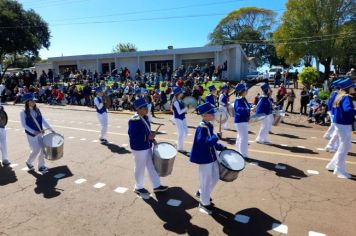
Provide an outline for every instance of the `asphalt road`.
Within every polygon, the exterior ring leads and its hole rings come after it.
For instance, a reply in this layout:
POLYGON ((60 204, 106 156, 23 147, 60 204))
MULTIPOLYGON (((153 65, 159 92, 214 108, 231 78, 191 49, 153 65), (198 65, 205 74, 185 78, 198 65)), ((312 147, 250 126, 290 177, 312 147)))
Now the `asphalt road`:
MULTIPOLYGON (((29 173, 24 169, 29 150, 26 136, 19 122, 20 106, 5 106, 10 121, 7 126, 8 150, 12 168, 0 168, 0 235, 172 235, 176 234, 203 235, 323 235, 347 236, 355 235, 356 229, 354 222, 356 215, 356 148, 354 143, 347 159, 347 170, 355 176, 351 180, 339 179, 325 169, 325 165, 332 155, 322 150, 327 141, 321 138, 326 127, 318 127, 298 121, 298 116, 286 117, 286 123, 273 128, 271 136, 272 145, 261 145, 254 142, 260 124, 252 124, 250 138, 250 157, 254 161, 247 164, 245 170, 241 172, 237 180, 230 183, 219 181, 212 195, 217 208, 217 212, 210 216, 199 211, 197 202, 193 197, 198 185, 198 167, 181 154, 177 155, 172 175, 162 178, 162 183, 171 187, 167 192, 152 196, 148 199, 140 199, 132 192, 134 183, 133 176, 134 161, 128 145, 127 123, 130 116, 123 114, 109 114, 109 144, 105 146, 98 143, 99 126, 94 112, 51 109, 42 107, 41 111, 55 130, 65 136, 64 157, 57 161, 47 161, 47 166, 51 168, 50 173, 44 176, 34 173, 29 173)), ((170 115, 161 115, 155 122, 163 124, 157 137, 158 141, 167 141, 173 144, 176 138, 176 127, 169 122, 170 115)), ((190 114, 188 118, 189 132, 185 145, 187 151, 191 147, 194 135, 194 128, 199 122, 199 116, 190 114)), ((223 144, 233 148, 236 136, 236 131, 225 131, 223 144)), ((151 184, 146 177, 146 188, 152 192, 151 184)), ((230 128, 234 128, 231 120, 230 128)))

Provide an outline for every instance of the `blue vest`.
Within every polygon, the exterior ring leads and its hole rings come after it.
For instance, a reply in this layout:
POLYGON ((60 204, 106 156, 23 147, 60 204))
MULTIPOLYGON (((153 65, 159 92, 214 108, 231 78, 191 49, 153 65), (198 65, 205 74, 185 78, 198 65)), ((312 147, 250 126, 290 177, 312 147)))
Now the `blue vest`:
POLYGON ((334 123, 344 125, 352 125, 354 121, 354 116, 355 118, 356 113, 354 109, 353 102, 351 96, 347 95, 346 95, 344 96, 343 96, 340 102, 339 107, 333 107, 333 115, 334 113, 333 121, 334 123))
POLYGON ((267 115, 272 114, 273 108, 272 103, 273 105, 273 99, 269 97, 263 96, 261 97, 260 97, 256 107, 256 114, 263 114, 267 115))
MULTIPOLYGON (((183 113, 179 115, 176 108, 175 107, 173 102, 173 106, 174 118, 182 120, 185 119, 185 113, 183 113)), ((184 109, 185 106, 183 102, 179 101, 178 101, 180 109, 184 109)))
POLYGON ((152 146, 152 142, 147 138, 150 134, 151 130, 150 129, 150 123, 147 116, 142 117, 146 120, 147 125, 148 123, 149 129, 139 115, 136 114, 129 120, 128 125, 128 129, 129 141, 131 149, 139 151, 140 150, 146 150, 151 148, 152 146))
MULTIPOLYGON (((33 116, 30 116, 25 113, 25 122, 27 126, 36 131, 39 132, 40 130, 37 126, 32 117, 33 116)), ((36 115, 38 116, 34 117, 39 125, 42 131, 43 128, 42 127, 42 116, 40 115, 36 115)), ((26 130, 25 129, 25 133, 33 137, 35 136, 35 135, 26 130)))
POLYGON ((193 144, 190 155, 190 161, 197 164, 206 164, 211 163, 217 160, 216 151, 215 153, 214 146, 217 151, 222 151, 224 148, 224 146, 218 143, 218 137, 213 132, 213 125, 210 123, 203 121, 202 120, 196 130, 193 144), (209 132, 210 130, 210 134, 209 136, 209 132))
POLYGON ((216 100, 214 95, 212 94, 208 94, 206 97, 205 103, 206 102, 208 102, 214 106, 216 106, 216 100))
POLYGON ((237 123, 241 123, 248 122, 250 118, 250 110, 251 108, 249 104, 246 99, 247 98, 242 97, 236 99, 234 104, 235 116, 234 122, 237 123))
MULTIPOLYGON (((108 111, 107 110, 104 105, 101 109, 98 109, 97 105, 96 107, 95 105, 96 109, 96 112, 100 114, 102 114, 108 111)), ((103 103, 102 97, 98 96, 95 97, 98 99, 99 103, 103 103)))
POLYGON ((223 98, 221 99, 222 103, 226 104, 225 105, 226 107, 227 103, 227 95, 225 94, 223 94, 223 98))
POLYGON ((338 93, 338 91, 333 91, 328 100, 327 105, 327 110, 332 112, 333 115, 333 104, 338 93))

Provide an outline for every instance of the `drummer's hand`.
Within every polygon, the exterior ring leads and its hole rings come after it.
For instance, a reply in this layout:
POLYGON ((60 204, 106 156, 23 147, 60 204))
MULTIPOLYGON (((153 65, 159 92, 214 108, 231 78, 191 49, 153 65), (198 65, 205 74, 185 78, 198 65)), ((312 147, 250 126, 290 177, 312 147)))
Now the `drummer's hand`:
POLYGON ((34 134, 36 136, 42 133, 38 131, 35 131, 34 134))
POLYGON ((228 148, 225 146, 224 145, 223 150, 227 150, 228 148))
POLYGON ((156 135, 155 133, 151 133, 151 135, 150 133, 148 137, 149 139, 150 140, 154 140, 156 135))

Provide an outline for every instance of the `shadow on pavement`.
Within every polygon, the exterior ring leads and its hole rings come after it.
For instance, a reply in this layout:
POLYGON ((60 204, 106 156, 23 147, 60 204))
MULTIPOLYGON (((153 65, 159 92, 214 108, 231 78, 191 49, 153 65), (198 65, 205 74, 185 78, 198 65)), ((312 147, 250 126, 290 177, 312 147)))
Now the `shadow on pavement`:
POLYGON ((67 166, 60 166, 58 167, 50 168, 48 173, 44 175, 41 174, 34 171, 30 171, 28 172, 36 178, 36 187, 34 190, 36 194, 43 194, 44 199, 45 198, 53 198, 58 196, 62 193, 61 192, 57 190, 65 191, 64 190, 56 188, 56 184, 57 185, 59 180, 65 178, 73 176, 72 172, 71 172, 67 166), (55 178, 55 176, 60 174, 63 174, 64 176, 60 178, 55 178))
POLYGON ((294 167, 287 164, 279 163, 276 164, 274 163, 249 158, 249 162, 257 162, 260 167, 268 170, 273 171, 277 174, 276 175, 281 177, 294 179, 297 180, 308 177, 303 171, 299 169, 294 167), (287 168, 285 169, 277 169, 275 168, 277 164, 282 166, 284 166, 287 168))
POLYGON ((2 186, 13 183, 17 182, 17 180, 18 180, 15 172, 12 168, 8 166, 9 167, 1 166, 0 164, 0 186, 2 186))
POLYGON ((189 209, 194 208, 198 206, 198 202, 190 195, 181 188, 179 187, 172 187, 165 192, 157 194, 156 195, 157 200, 151 197, 151 198, 144 200, 148 205, 150 205, 156 214, 161 220, 165 222, 163 227, 167 230, 173 232, 177 234, 200 235, 209 235, 209 232, 205 229, 191 223, 192 216, 186 211, 189 209), (182 201, 178 207, 168 206, 167 202, 171 199, 182 201))
POLYGON ((356 157, 356 153, 350 152, 346 155, 348 155, 354 157, 356 157))
POLYGON ((307 126, 298 124, 290 123, 284 121, 283 124, 296 127, 307 128, 312 128, 312 126, 307 126))
POLYGON ((304 148, 295 147, 291 147, 287 146, 287 147, 277 144, 272 144, 274 143, 268 145, 271 146, 282 149, 287 150, 294 153, 299 153, 314 154, 318 154, 318 153, 310 149, 304 148))
POLYGON ((115 144, 105 143, 101 144, 105 146, 106 146, 111 152, 119 154, 128 154, 132 152, 123 147, 121 147, 115 144))
POLYGON ((198 127, 194 126, 188 126, 189 129, 196 129, 198 127))
POLYGON ((226 142, 231 145, 235 145, 236 143, 236 138, 232 138, 228 137, 224 138, 225 137, 221 138, 221 140, 226 142))
POLYGON ((234 215, 219 208, 217 208, 212 215, 213 219, 224 227, 223 232, 227 235, 273 235, 267 232, 272 229, 273 222, 274 223, 280 224, 280 222, 264 212, 257 208, 249 208, 238 212, 234 215), (247 216, 249 217, 249 222, 244 224, 234 220, 236 214, 247 216))
POLYGON ((279 133, 278 133, 273 134, 277 136, 286 137, 292 139, 297 139, 306 140, 306 138, 302 138, 298 136, 289 134, 279 133))

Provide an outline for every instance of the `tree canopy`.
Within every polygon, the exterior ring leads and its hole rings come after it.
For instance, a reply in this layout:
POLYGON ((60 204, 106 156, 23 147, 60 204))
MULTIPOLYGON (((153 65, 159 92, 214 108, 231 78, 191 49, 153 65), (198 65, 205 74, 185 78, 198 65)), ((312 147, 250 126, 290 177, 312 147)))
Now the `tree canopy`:
POLYGON ((267 45, 262 42, 267 39, 268 39, 272 31, 272 27, 276 22, 276 14, 274 11, 255 7, 244 7, 246 8, 241 8, 230 13, 222 19, 209 36, 211 46, 212 45, 219 45, 239 43, 248 57, 256 57, 258 65, 265 63, 269 63, 269 59, 267 56, 267 45))
POLYGON ((276 31, 273 37, 276 47, 277 55, 286 59, 288 63, 295 63, 299 61, 304 57, 308 58, 312 57, 325 66, 325 74, 328 75, 330 71, 330 66, 333 59, 345 60, 345 51, 342 45, 351 47, 355 45, 355 36, 356 4, 355 0, 289 0, 287 3, 287 8, 282 17, 282 23, 276 31))
POLYGON ((0 63, 2 66, 4 71, 0 73, 0 78, 1 80, 6 70, 20 55, 24 55, 28 57, 37 57, 39 52, 42 47, 49 48, 50 44, 50 34, 47 23, 36 13, 32 10, 24 10, 21 4, 16 1, 6 0, 0 0, 0 63))
POLYGON ((137 51, 137 48, 134 44, 130 43, 120 43, 118 44, 114 47, 112 51, 115 53, 129 52, 133 52, 137 51))

